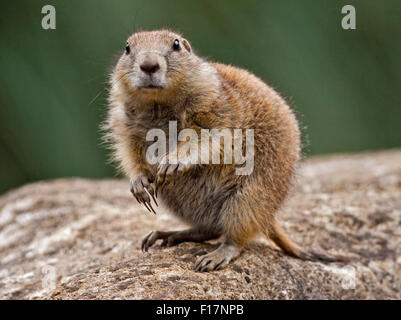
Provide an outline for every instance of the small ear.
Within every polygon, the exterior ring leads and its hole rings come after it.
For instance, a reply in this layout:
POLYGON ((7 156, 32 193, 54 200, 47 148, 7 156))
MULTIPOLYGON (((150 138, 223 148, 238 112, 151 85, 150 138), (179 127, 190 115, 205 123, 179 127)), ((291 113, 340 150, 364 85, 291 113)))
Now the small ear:
POLYGON ((190 52, 192 51, 191 47, 189 43, 186 39, 183 39, 183 45, 186 49, 189 53, 190 52))

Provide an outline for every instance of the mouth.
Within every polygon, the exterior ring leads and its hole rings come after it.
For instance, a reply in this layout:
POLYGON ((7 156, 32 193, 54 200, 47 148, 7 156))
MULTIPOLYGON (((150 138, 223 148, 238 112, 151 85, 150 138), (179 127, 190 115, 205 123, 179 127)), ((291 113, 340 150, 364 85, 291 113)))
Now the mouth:
POLYGON ((138 87, 141 89, 155 90, 159 90, 164 88, 163 87, 158 85, 150 84, 149 85, 138 87))
POLYGON ((153 91, 154 90, 160 90, 165 88, 163 86, 151 83, 148 84, 139 86, 138 85, 138 89, 153 91))

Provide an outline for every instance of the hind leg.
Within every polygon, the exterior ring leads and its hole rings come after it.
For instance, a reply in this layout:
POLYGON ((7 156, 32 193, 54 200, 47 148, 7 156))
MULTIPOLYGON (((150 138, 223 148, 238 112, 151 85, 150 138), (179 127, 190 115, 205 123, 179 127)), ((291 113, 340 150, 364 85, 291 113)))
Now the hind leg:
POLYGON ((177 231, 153 231, 150 233, 143 239, 141 249, 146 252, 158 239, 163 239, 162 246, 167 246, 169 247, 184 242, 200 242, 215 239, 219 237, 220 235, 214 232, 208 232, 198 228, 192 228, 187 230, 177 231))
POLYGON ((217 270, 224 268, 234 259, 240 255, 242 249, 257 232, 259 228, 255 216, 253 209, 245 200, 244 202, 242 197, 238 197, 226 202, 222 207, 220 213, 220 226, 223 231, 224 238, 220 246, 215 250, 198 258, 195 264, 195 270, 203 272, 217 270))

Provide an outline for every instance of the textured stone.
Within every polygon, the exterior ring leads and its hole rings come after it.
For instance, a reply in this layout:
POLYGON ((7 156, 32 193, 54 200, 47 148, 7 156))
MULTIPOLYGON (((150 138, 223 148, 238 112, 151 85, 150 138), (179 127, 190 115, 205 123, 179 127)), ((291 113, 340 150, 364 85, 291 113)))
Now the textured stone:
POLYGON ((101 180, 63 179, 27 185, 0 197, 0 298, 10 299, 223 299, 368 299, 401 298, 401 150, 383 152, 317 157, 302 162, 296 189, 279 216, 283 226, 297 243, 319 250, 356 257, 357 261, 351 265, 324 264, 299 260, 286 256, 266 240, 254 241, 242 255, 224 270, 210 273, 197 273, 192 270, 196 256, 216 248, 216 242, 202 244, 186 243, 170 248, 152 247, 147 254, 140 251, 140 240, 153 229, 167 230, 185 228, 183 224, 159 207, 155 216, 136 204, 130 193, 127 180, 101 180))

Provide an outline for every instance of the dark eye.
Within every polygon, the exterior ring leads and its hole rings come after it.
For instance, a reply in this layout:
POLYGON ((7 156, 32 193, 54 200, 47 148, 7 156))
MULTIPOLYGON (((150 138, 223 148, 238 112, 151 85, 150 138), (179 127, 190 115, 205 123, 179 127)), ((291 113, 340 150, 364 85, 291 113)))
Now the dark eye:
POLYGON ((173 48, 176 52, 177 51, 180 49, 180 44, 178 39, 175 39, 173 44, 173 48))
POLYGON ((126 55, 127 54, 129 54, 131 50, 130 51, 130 46, 127 41, 125 48, 126 55))

